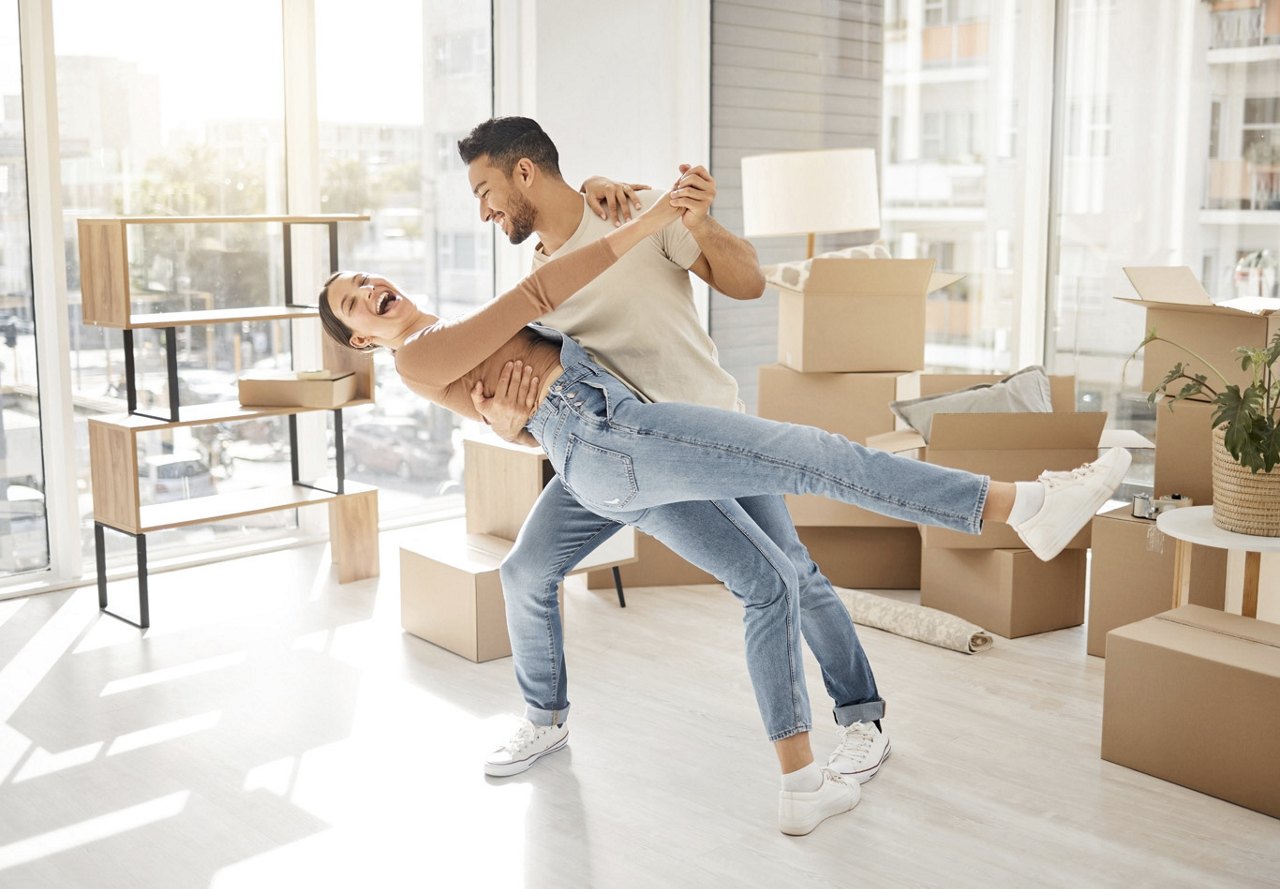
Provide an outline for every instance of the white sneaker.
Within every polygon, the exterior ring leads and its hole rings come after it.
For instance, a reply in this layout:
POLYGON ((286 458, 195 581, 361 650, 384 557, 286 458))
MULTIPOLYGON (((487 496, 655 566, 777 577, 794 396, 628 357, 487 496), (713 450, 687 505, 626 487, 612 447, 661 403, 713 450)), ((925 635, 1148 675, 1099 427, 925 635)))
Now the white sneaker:
POLYGON ((512 776, 528 769, 540 758, 564 748, 567 744, 568 729, 566 724, 558 726, 536 726, 526 719, 522 719, 513 737, 486 758, 484 770, 487 775, 498 777, 512 776))
POLYGON ((829 758, 827 767, 845 776, 854 778, 861 784, 870 780, 888 757, 891 751, 891 745, 887 735, 877 728, 873 723, 856 722, 848 726, 840 726, 839 731, 841 741, 829 758))
POLYGON ((1099 459, 1070 471, 1042 473, 1039 480, 1045 487, 1045 501, 1039 511, 1014 529, 1022 540, 1041 560, 1048 561, 1056 556, 1107 500, 1123 480, 1131 459, 1127 451, 1119 447, 1110 449, 1099 459))
POLYGON ((795 836, 805 835, 811 832, 826 818, 849 811, 855 807, 860 799, 860 785, 829 769, 822 769, 823 783, 819 789, 809 792, 779 791, 779 827, 784 834, 795 836))

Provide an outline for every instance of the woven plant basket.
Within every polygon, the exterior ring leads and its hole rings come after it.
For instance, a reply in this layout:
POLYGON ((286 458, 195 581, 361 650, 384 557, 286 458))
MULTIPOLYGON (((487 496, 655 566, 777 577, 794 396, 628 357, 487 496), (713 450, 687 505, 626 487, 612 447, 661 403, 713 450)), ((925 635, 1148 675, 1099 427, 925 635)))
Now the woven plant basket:
POLYGON ((1215 525, 1228 531, 1266 537, 1280 537, 1280 467, 1269 473, 1255 473, 1237 463, 1226 449, 1224 427, 1213 429, 1212 466, 1213 502, 1213 520, 1215 525))

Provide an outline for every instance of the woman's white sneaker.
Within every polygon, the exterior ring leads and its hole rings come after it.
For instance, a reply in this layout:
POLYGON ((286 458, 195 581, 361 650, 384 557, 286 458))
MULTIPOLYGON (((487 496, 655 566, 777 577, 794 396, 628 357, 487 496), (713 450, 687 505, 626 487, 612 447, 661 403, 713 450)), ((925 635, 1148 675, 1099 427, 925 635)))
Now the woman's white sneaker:
POLYGON ((779 828, 785 834, 795 836, 805 835, 811 832, 826 818, 849 811, 856 806, 860 798, 860 784, 829 769, 822 769, 823 783, 817 790, 808 792, 779 791, 779 828))
POLYGON ((1014 529, 1025 544, 1042 560, 1047 561, 1055 557, 1096 513, 1122 482, 1131 460, 1127 451, 1119 447, 1110 449, 1096 461, 1066 472, 1044 472, 1039 480, 1045 487, 1045 502, 1038 512, 1014 529))
POLYGON ((564 748, 567 744, 568 729, 566 724, 558 726, 536 726, 526 719, 522 719, 511 739, 495 750, 486 758, 484 770, 487 775, 495 777, 504 777, 518 774, 528 769, 540 758, 564 748))
POLYGON ((827 767, 845 776, 854 778, 861 784, 870 780, 889 756, 891 749, 889 737, 872 723, 856 722, 848 726, 839 726, 840 743, 829 758, 827 767))

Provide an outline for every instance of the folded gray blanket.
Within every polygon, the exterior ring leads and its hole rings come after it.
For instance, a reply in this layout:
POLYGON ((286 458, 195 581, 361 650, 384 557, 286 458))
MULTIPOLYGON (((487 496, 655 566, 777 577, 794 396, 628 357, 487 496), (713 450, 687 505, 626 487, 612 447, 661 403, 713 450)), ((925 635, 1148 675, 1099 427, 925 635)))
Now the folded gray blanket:
POLYGON ((903 602, 866 592, 837 587, 836 592, 845 603, 854 622, 941 647, 964 653, 982 652, 993 645, 992 636, 980 627, 948 613, 922 606, 903 602))

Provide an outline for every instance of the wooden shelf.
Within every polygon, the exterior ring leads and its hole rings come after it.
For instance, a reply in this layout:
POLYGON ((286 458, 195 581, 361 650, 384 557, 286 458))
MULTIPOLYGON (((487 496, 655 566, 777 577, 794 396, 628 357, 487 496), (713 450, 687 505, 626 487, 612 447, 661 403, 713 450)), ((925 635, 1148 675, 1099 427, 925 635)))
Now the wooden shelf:
POLYGON ((213 324, 318 318, 320 313, 315 306, 263 306, 210 310, 140 314, 131 316, 126 323, 112 323, 100 321, 85 322, 93 325, 123 329, 149 329, 213 324))
POLYGON ((289 215, 252 214, 236 216, 129 216, 79 217, 87 221, 98 223, 145 224, 208 224, 239 223, 268 223, 283 222, 305 224, 322 224, 332 222, 347 222, 368 221, 371 217, 367 214, 289 215))
MULTIPOLYGON (((332 408, 326 407, 322 408, 301 406, 247 407, 235 402, 224 402, 183 406, 180 412, 180 421, 174 422, 137 415, 115 414, 90 418, 90 422, 130 431, 135 433, 157 431, 181 427, 240 421, 264 417, 285 416, 293 414, 351 408, 374 403, 370 398, 357 398, 332 408)), ((166 405, 159 404, 154 407, 159 412, 166 412, 166 405)))
MULTIPOLYGON (((139 527, 119 529, 132 533, 146 533, 192 525, 206 524, 211 522, 329 502, 354 495, 364 495, 377 490, 373 486, 347 481, 343 494, 317 490, 299 485, 287 484, 150 505, 141 507, 139 527)), ((334 481, 326 478, 316 484, 330 484, 334 481)))

